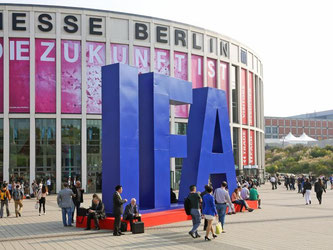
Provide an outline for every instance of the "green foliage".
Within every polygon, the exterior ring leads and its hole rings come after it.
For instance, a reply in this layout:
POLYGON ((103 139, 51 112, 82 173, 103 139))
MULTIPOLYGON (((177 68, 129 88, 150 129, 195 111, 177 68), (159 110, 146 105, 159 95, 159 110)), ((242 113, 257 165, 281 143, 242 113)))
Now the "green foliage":
POLYGON ((266 160, 266 171, 269 173, 274 173, 278 172, 283 173, 290 173, 299 174, 312 172, 314 174, 319 175, 323 174, 327 175, 331 175, 333 172, 333 146, 326 146, 325 148, 313 147, 308 147, 301 145, 297 145, 295 146, 291 146, 284 148, 273 148, 266 150, 265 158, 266 160))

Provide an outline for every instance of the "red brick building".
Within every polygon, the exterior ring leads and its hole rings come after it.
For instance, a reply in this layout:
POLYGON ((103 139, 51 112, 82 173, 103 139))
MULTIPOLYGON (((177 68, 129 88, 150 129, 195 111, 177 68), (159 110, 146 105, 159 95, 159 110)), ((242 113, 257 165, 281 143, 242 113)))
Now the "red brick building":
POLYGON ((325 117, 320 117, 321 119, 317 119, 312 117, 310 118, 301 118, 289 117, 285 118, 281 117, 265 117, 265 138, 282 138, 290 132, 294 135, 298 137, 305 133, 309 136, 318 140, 333 139, 333 120, 327 119, 323 119, 325 117))

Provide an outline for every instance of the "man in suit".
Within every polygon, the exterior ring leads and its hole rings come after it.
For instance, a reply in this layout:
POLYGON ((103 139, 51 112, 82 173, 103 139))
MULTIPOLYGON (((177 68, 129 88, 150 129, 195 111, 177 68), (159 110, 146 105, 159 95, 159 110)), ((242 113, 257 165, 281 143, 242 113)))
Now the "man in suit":
POLYGON ((121 216, 123 212, 123 204, 127 202, 127 199, 122 199, 121 194, 123 191, 122 187, 121 185, 117 185, 115 188, 116 191, 113 196, 113 212, 115 219, 114 226, 114 230, 113 235, 116 236, 120 236, 124 234, 120 231, 121 221, 121 216))
POLYGON ((91 220, 92 219, 94 219, 95 227, 96 230, 100 230, 99 223, 99 219, 105 219, 105 212, 104 205, 100 199, 97 195, 94 195, 94 197, 92 201, 92 206, 88 209, 87 226, 85 230, 90 230, 91 220))
POLYGON ((139 214, 139 210, 137 205, 136 203, 136 199, 134 198, 132 198, 131 201, 132 202, 125 207, 125 211, 123 217, 124 220, 128 220, 130 221, 131 231, 133 231, 133 220, 136 219, 140 222, 141 222, 141 215, 139 214))
POLYGON ((83 199, 84 189, 82 189, 80 181, 76 181, 75 186, 72 187, 72 190, 75 195, 76 196, 73 196, 74 209, 72 213, 72 223, 74 223, 74 214, 75 210, 78 211, 80 207, 80 204, 83 203, 83 199))

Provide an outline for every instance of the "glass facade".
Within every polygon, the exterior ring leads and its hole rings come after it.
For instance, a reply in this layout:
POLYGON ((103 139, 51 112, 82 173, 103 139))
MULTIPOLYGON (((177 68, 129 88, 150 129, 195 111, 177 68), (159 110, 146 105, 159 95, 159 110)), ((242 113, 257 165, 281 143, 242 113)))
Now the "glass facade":
POLYGON ((187 123, 176 122, 175 125, 175 134, 180 135, 186 135, 187 133, 187 123))
POLYGON ((237 71, 237 67, 233 65, 232 64, 231 71, 231 80, 230 85, 231 83, 232 99, 232 118, 234 123, 238 123, 239 121, 238 101, 238 82, 237 71))
POLYGON ((174 186, 173 188, 177 190, 179 189, 181 175, 181 171, 183 163, 183 158, 175 158, 175 179, 174 186))
POLYGON ((3 181, 3 142, 4 144, 3 137, 3 119, 0 119, 0 183, 4 182, 3 181))
POLYGON ((233 150, 235 165, 235 169, 238 170, 239 168, 239 129, 237 128, 233 128, 233 150))
POLYGON ((10 181, 19 181, 24 184, 25 188, 25 193, 29 193, 30 169, 30 119, 21 119, 9 119, 10 128, 9 143, 10 143, 9 164, 9 173, 10 181))
POLYGON ((62 148, 62 152, 61 163, 62 161, 61 178, 62 182, 72 182, 75 180, 81 180, 81 120, 77 119, 62 119, 61 123, 62 125, 61 134, 62 148))
POLYGON ((102 124, 102 120, 87 120, 87 191, 91 193, 101 192, 102 188, 102 127, 101 129, 102 124))
POLYGON ((43 181, 41 182, 45 183, 48 178, 51 178, 51 189, 49 192, 55 191, 56 175, 56 119, 36 119, 36 165, 35 178, 37 182, 43 181))

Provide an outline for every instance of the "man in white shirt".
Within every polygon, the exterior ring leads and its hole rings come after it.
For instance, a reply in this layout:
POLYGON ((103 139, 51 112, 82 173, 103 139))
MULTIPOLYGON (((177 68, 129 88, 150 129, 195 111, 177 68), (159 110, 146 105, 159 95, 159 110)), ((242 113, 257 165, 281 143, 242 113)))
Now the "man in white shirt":
POLYGON ((244 184, 242 189, 241 192, 241 196, 243 200, 247 200, 249 199, 249 195, 250 193, 246 184, 244 184))
POLYGON ((214 197, 216 202, 216 207, 219 218, 220 223, 221 221, 222 229, 222 233, 225 233, 224 228, 225 214, 226 216, 227 203, 231 208, 232 206, 232 204, 228 191, 226 190, 227 184, 225 181, 223 181, 221 187, 222 188, 217 188, 214 193, 214 197))
POLYGON ((270 181, 272 185, 272 190, 277 189, 275 188, 276 186, 276 178, 273 176, 271 176, 270 181))

